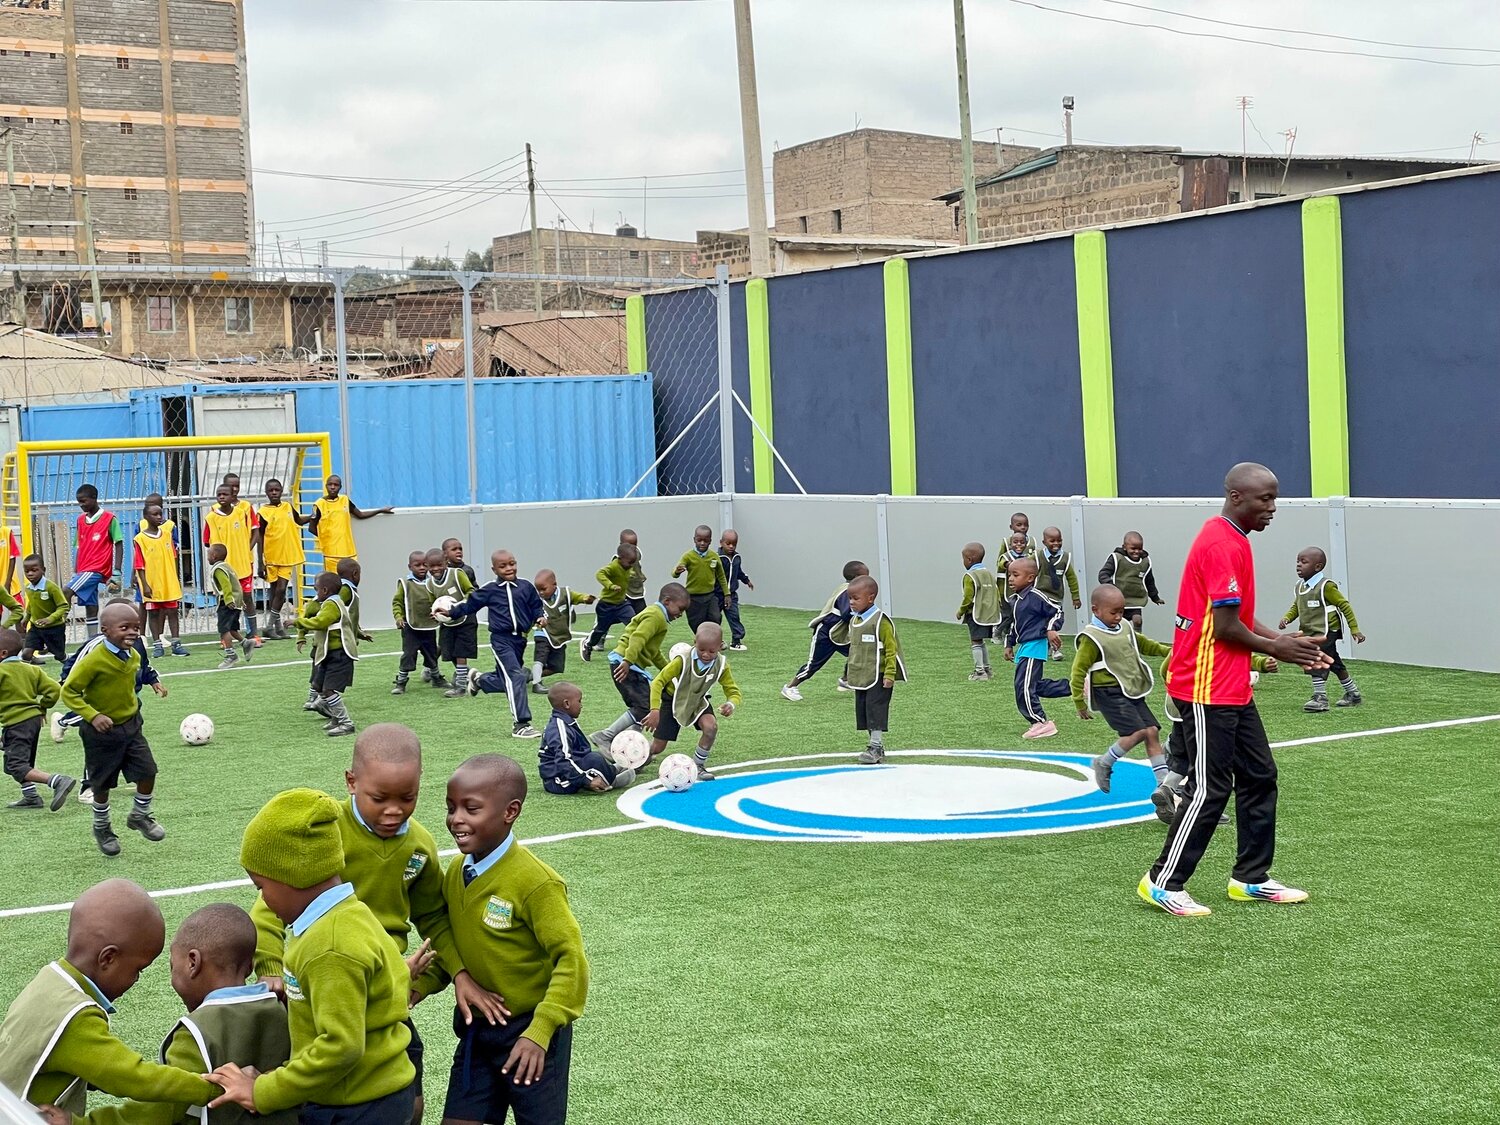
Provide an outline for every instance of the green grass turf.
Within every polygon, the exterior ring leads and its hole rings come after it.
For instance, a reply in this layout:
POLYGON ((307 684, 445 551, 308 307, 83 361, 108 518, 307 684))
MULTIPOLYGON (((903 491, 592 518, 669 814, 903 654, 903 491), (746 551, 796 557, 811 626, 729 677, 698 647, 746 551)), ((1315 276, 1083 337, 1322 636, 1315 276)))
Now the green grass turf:
MULTIPOLYGON (((1278 753, 1282 783, 1277 874, 1312 891, 1307 906, 1281 908, 1223 900, 1234 835, 1219 832, 1191 888, 1216 911, 1208 920, 1176 920, 1140 904, 1133 888, 1161 845, 1158 823, 1029 838, 922 844, 760 844, 654 829, 540 845, 537 853, 564 875, 588 945, 594 982, 574 1046, 572 1118, 582 1123, 1105 1122, 1160 1120, 1293 1123, 1494 1121, 1500 1077, 1492 1023, 1498 991, 1493 935, 1500 723, 1289 748, 1278 753)), ((169 679, 170 699, 145 699, 148 728, 162 767, 157 810, 170 835, 160 846, 126 835, 122 858, 108 862, 93 848, 86 809, 4 815, 0 908, 65 901, 103 877, 126 875, 153 889, 236 878, 239 831, 256 808, 279 788, 312 783, 339 793, 352 739, 328 740, 302 711, 307 667, 259 668, 293 656, 291 644, 273 643, 249 669, 169 679), (196 709, 213 715, 219 731, 211 747, 187 748, 175 736, 179 718, 196 709)), ((805 687, 806 702, 790 705, 775 693, 806 652, 805 612, 748 610, 750 652, 732 657, 748 703, 723 725, 716 763, 860 748, 849 696, 835 693, 832 666, 805 687)), ((961 626, 902 622, 901 632, 914 680, 897 688, 890 747, 1022 747, 1007 665, 992 684, 968 684, 969 652, 961 626)), ((1273 740, 1500 712, 1496 676, 1356 663, 1366 706, 1305 716, 1306 677, 1285 673, 1263 680, 1258 699, 1273 740)), ((404 699, 387 694, 394 658, 362 659, 349 707, 359 723, 404 720, 423 735, 427 776, 417 814, 444 846, 443 779, 466 755, 491 749, 515 755, 534 779, 535 744, 512 741, 502 699, 448 700, 417 684, 404 699)), ((0 919, 0 1004, 63 949, 64 913, 0 919)), ((114 1026, 127 1041, 150 1053, 178 1011, 163 957, 125 998, 114 1026)), ((625 823, 610 797, 551 797, 535 785, 518 827, 524 838, 625 823)), ((448 999, 437 996, 415 1013, 428 1047, 429 1120, 437 1120, 453 1042, 448 999)), ((585 689, 584 724, 601 725, 621 710, 601 661, 584 666, 572 653, 569 672, 585 689)), ((1039 749, 1097 752, 1111 740, 1103 722, 1081 723, 1065 700, 1048 703, 1063 733, 1039 749)), ((250 903, 242 890, 161 899, 170 926, 215 897, 250 903)), ((78 739, 56 748, 43 737, 41 767, 77 771, 78 739)), ((163 664, 170 673, 212 664, 209 648, 163 664)))

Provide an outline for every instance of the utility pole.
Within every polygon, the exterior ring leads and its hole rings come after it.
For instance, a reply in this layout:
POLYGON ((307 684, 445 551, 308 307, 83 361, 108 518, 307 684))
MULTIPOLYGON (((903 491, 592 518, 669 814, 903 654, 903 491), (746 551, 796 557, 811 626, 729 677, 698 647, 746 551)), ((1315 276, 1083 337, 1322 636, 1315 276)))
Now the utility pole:
POLYGON ((974 155, 970 111, 967 56, 963 0, 954 0, 954 20, 963 174, 963 204, 965 215, 965 243, 974 246, 979 241, 977 215, 974 155))
POLYGON ((1248 183, 1248 156, 1246 127, 1248 116, 1248 109, 1253 106, 1253 97, 1241 95, 1236 101, 1241 113, 1242 137, 1242 168, 1240 202, 1247 202, 1250 198, 1248 183))
MULTIPOLYGON (((19 264, 19 219, 15 188, 14 161, 14 147, 11 129, 5 128, 0 134, 5 140, 6 182, 8 194, 9 219, 12 263, 19 264)), ((16 268, 13 279, 13 290, 15 305, 14 319, 17 324, 24 325, 26 308, 23 275, 16 268)))
POLYGON ((1068 95, 1063 97, 1062 102, 1065 146, 1072 147, 1073 141, 1072 121, 1075 104, 1074 96, 1068 95))
POLYGON ((96 329, 102 337, 104 320, 96 253, 96 245, 91 217, 89 193, 85 190, 81 192, 84 218, 84 228, 88 263, 91 269, 91 281, 96 329))
POLYGON ((533 301, 535 313, 539 318, 542 312, 541 255, 536 200, 536 183, 534 169, 532 147, 529 142, 525 146, 530 220, 530 246, 534 277, 533 284, 533 301))
MULTIPOLYGON (((560 275, 564 273, 561 263, 561 240, 563 220, 560 214, 556 217, 554 233, 554 271, 560 275)), ((563 291, 563 282, 559 280, 556 287, 557 299, 557 307, 560 312, 563 305, 562 295, 563 291)))
POLYGON ((768 275, 771 269, 763 164, 755 71, 753 37, 749 0, 734 0, 735 32, 749 226, 750 273, 757 277, 768 275))

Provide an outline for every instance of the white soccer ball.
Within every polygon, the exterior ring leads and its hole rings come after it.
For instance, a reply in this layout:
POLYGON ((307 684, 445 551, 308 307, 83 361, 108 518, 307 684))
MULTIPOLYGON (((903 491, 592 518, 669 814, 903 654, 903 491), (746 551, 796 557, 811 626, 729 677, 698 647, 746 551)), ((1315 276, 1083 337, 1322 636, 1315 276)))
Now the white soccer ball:
POLYGON ((1261 674, 1258 670, 1251 670, 1250 675, 1250 686, 1254 689, 1259 682, 1261 674))
POLYGON ((610 746, 612 758, 616 766, 633 770, 641 768, 650 757, 650 741, 645 734, 637 730, 628 729, 615 736, 610 746))
POLYGON ((695 783, 697 776, 697 768, 692 758, 683 753, 673 753, 664 758, 660 765, 659 778, 664 788, 671 792, 685 792, 695 783))
POLYGON ((207 745, 212 739, 215 732, 215 727, 211 718, 201 713, 195 713, 187 716, 182 720, 179 730, 181 736, 185 743, 196 746, 207 745))
POLYGON ((681 658, 685 663, 694 646, 685 642, 680 642, 673 645, 669 651, 669 659, 676 659, 681 658))
POLYGON ((452 611, 457 604, 456 599, 448 595, 441 595, 435 599, 432 605, 433 616, 440 621, 450 621, 452 611))

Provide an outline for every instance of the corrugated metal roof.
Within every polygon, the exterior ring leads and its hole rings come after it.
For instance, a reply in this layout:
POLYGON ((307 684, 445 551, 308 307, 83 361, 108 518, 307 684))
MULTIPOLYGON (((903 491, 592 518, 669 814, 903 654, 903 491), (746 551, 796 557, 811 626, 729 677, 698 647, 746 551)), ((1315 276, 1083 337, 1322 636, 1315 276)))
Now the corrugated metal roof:
MULTIPOLYGON (((607 312, 587 315, 545 316, 538 321, 531 313, 526 320, 487 326, 474 336, 475 374, 568 375, 625 374, 627 361, 623 313, 607 312)), ((463 373, 463 354, 461 348, 441 348, 434 355, 428 371, 430 377, 460 377, 463 373)))
POLYGON ((86 344, 13 324, 0 324, 0 399, 9 402, 34 402, 45 399, 173 385, 176 379, 152 366, 119 359, 86 344))

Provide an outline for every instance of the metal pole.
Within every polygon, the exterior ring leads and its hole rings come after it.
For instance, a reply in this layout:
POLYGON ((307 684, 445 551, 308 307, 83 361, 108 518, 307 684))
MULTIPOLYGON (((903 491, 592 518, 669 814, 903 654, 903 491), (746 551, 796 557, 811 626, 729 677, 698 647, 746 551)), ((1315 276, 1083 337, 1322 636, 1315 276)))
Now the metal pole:
POLYGON ((771 272, 771 265, 766 207, 764 175, 756 83, 750 0, 734 0, 733 8, 734 14, 743 144, 748 205, 750 271, 752 276, 765 276, 771 272))
POLYGON ((717 356, 721 479, 719 492, 731 495, 735 489, 733 434, 733 411, 730 405, 732 394, 732 366, 729 289, 729 273, 727 265, 719 264, 715 271, 715 294, 717 318, 717 356))
POLYGON ((351 470, 352 460, 349 417, 347 343, 345 308, 345 287, 349 271, 337 270, 332 272, 334 296, 336 363, 341 454, 342 460, 340 473, 346 494, 350 492, 352 474, 351 470))
POLYGON ((963 204, 965 215, 966 245, 978 244, 975 173, 968 79, 968 72, 963 0, 954 0, 954 18, 963 173, 963 204))
POLYGON ((542 286, 540 278, 542 267, 536 201, 536 185, 531 144, 527 143, 525 147, 530 219, 530 247, 534 273, 537 277, 533 282, 533 294, 534 312, 539 318, 542 312, 542 286))
POLYGON ((462 317, 464 363, 464 393, 465 399, 469 518, 469 547, 475 558, 484 558, 483 517, 479 499, 479 469, 476 398, 472 290, 482 279, 482 275, 475 273, 456 275, 463 289, 462 317))
POLYGON ((95 242, 90 210, 89 194, 86 190, 81 193, 84 218, 84 223, 88 263, 91 268, 91 283, 96 325, 99 334, 103 336, 103 311, 96 257, 95 242))
MULTIPOLYGON (((5 137, 6 182, 8 193, 12 262, 19 265, 19 218, 14 179, 14 150, 12 130, 7 127, 0 135, 5 137)), ((14 273, 13 284, 15 307, 15 322, 22 325, 26 324, 26 309, 24 281, 18 268, 14 273)))

